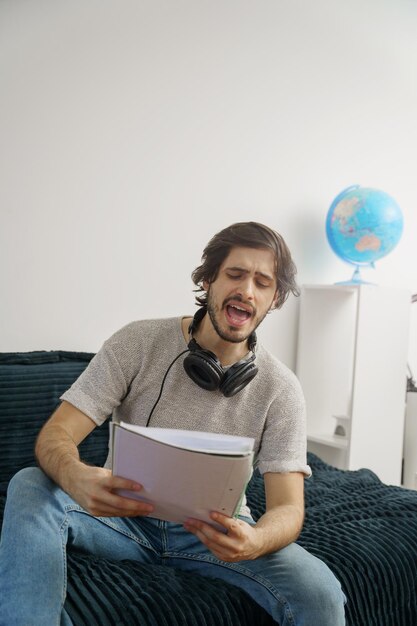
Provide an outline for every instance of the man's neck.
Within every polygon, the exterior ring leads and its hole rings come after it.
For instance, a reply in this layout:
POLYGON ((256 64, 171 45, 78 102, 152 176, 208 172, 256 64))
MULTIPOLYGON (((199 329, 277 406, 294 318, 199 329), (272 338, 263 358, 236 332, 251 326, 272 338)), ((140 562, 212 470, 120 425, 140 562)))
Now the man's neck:
MULTIPOLYGON (((223 366, 229 366, 244 358, 249 351, 247 341, 236 343, 229 342, 222 339, 215 330, 208 315, 206 315, 200 323, 193 337, 203 349, 209 350, 215 354, 223 366)), ((182 323, 182 329, 187 344, 191 338, 188 331, 192 318, 183 318, 182 323)))

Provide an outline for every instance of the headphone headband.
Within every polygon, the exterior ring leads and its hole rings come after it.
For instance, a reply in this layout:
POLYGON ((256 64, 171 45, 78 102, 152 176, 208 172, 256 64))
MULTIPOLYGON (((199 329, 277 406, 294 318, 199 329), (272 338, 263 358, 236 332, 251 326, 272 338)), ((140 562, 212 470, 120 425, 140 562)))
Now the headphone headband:
POLYGON ((196 330, 199 324, 206 314, 207 312, 207 306, 201 306, 196 312, 194 316, 193 317, 188 329, 189 334, 192 335, 196 330))

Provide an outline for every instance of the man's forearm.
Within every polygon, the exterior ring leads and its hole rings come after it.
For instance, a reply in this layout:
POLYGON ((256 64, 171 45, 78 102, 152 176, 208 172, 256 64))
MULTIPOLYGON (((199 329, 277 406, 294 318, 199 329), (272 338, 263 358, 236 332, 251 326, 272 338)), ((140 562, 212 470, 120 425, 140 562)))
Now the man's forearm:
POLYGON ((77 481, 76 474, 85 473, 87 466, 80 461, 78 446, 97 425, 87 415, 69 403, 64 401, 57 409, 42 429, 38 437, 35 447, 35 455, 40 466, 46 474, 68 493, 74 497, 74 485, 77 481))
POLYGON ((142 489, 141 485, 129 479, 113 476, 110 469, 86 464, 79 459, 78 446, 91 432, 95 427, 94 421, 76 408, 64 401, 40 432, 35 448, 35 454, 43 471, 76 501, 80 506, 93 515, 110 517, 148 515, 153 509, 152 505, 142 501, 118 495, 118 490, 130 490, 135 493, 142 489))
POLYGON ((304 519, 304 512, 298 507, 291 504, 277 506, 265 512, 255 525, 255 529, 261 534, 260 537, 262 548, 262 554, 266 554, 274 552, 283 548, 293 542, 297 539, 301 531, 304 519))
POLYGON ((53 480, 67 492, 70 488, 70 476, 75 467, 81 463, 77 446, 68 433, 63 427, 58 424, 47 424, 41 432, 36 443, 35 450, 35 455, 38 462, 43 471, 53 480))

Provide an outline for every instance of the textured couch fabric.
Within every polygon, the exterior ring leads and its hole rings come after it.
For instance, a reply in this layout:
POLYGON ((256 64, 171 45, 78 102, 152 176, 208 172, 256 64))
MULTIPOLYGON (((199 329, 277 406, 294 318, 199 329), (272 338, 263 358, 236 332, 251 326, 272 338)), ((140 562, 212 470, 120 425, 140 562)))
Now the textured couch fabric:
MULTIPOLYGON (((316 456, 308 455, 314 474, 306 483, 306 519, 299 543, 328 564, 341 582, 348 599, 346 613, 348 626, 414 626, 417 622, 417 492, 386 486, 370 471, 365 469, 355 472, 342 471, 325 464, 316 456)), ((66 608, 76 626, 111 626, 120 625, 167 626, 268 626, 274 624, 271 618, 243 592, 218 580, 209 580, 196 575, 157 566, 146 566, 130 561, 111 562, 88 555, 68 552, 68 594, 66 608)), ((24 467, 34 465, 33 448, 35 438, 41 426, 59 403, 59 397, 81 373, 93 355, 89 353, 56 352, 0 354, 0 525, 2 518, 8 480, 15 472, 24 467)), ((91 463, 102 465, 107 455, 108 422, 95 430, 80 447, 82 458, 91 463)), ((255 519, 264 512, 265 502, 262 477, 256 472, 246 492, 255 519)))
MULTIPOLYGON (((153 626, 246 626, 270 626, 274 623, 270 616, 242 591, 219 580, 214 580, 160 566, 147 566, 127 561, 112 562, 68 551, 68 593, 66 609, 75 626, 114 626, 118 625, 153 626)), ((43 352, 0 354, 0 526, 2 521, 8 481, 18 470, 35 464, 33 449, 35 439, 41 427, 59 403, 59 398, 86 367, 94 354, 57 351, 43 352)), ((92 464, 102 465, 107 457, 108 421, 90 435, 80 446, 80 457, 92 464)))

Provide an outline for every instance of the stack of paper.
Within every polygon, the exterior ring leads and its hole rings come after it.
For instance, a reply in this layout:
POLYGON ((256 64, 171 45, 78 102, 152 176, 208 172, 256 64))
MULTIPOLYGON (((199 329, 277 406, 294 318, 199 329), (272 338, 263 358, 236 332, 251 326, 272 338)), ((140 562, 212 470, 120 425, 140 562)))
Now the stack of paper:
POLYGON ((236 515, 248 481, 252 471, 254 439, 250 438, 193 431, 135 426, 123 422, 119 424, 113 424, 113 474, 133 480, 141 484, 144 488, 139 492, 118 490, 121 495, 153 503, 155 508, 151 516, 163 520, 183 523, 186 519, 191 517, 214 524, 210 517, 210 512, 217 511, 229 516, 236 515))

